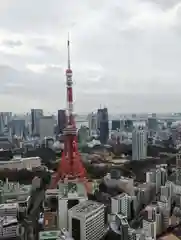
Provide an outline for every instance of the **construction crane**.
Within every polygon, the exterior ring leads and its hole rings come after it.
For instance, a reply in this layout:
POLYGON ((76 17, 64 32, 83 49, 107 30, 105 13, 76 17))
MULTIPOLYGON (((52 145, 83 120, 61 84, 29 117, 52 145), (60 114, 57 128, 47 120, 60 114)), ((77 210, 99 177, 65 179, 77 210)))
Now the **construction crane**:
POLYGON ((19 235, 23 238, 21 239, 30 240, 34 240, 38 239, 38 222, 41 210, 45 197, 45 192, 49 185, 51 180, 51 176, 49 172, 46 172, 44 176, 42 178, 36 177, 34 178, 32 182, 32 186, 30 194, 30 199, 29 199, 27 208, 21 208, 19 209, 18 218, 18 229, 19 235))

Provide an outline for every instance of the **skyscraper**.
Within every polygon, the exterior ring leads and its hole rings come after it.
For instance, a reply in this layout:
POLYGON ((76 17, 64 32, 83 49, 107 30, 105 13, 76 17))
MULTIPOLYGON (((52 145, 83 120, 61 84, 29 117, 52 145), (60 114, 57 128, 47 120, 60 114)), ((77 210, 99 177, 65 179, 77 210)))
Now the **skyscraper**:
POLYGON ((0 134, 2 134, 6 131, 9 130, 9 125, 12 119, 12 113, 10 112, 0 112, 0 134))
POLYGON ((112 130, 115 130, 120 129, 121 125, 121 121, 119 120, 112 120, 112 130))
POLYGON ((100 141, 102 144, 106 144, 109 136, 109 124, 108 113, 108 109, 106 108, 102 108, 104 109, 98 109, 97 114, 97 126, 100 132, 100 141))
POLYGON ((61 133, 62 134, 64 129, 66 125, 66 111, 63 109, 59 109, 58 112, 58 133, 61 133))
POLYGON ((11 131, 12 135, 16 135, 18 137, 24 137, 25 133, 25 126, 26 128, 25 124, 25 120, 23 119, 13 119, 11 123, 11 131))
POLYGON ((32 123, 31 127, 31 131, 32 135, 38 135, 40 134, 39 129, 39 121, 40 119, 43 115, 43 110, 41 109, 31 109, 31 123, 32 123))
POLYGON ((145 130, 137 128, 135 128, 132 133, 132 160, 142 160, 146 159, 147 155, 147 132, 145 130))
POLYGON ((96 134, 97 132, 97 114, 92 112, 92 114, 91 112, 88 116, 88 120, 89 134, 92 135, 96 134))
POLYGON ((53 137, 54 135, 54 117, 52 116, 44 116, 40 118, 39 121, 39 133, 40 137, 42 140, 47 137, 53 137))

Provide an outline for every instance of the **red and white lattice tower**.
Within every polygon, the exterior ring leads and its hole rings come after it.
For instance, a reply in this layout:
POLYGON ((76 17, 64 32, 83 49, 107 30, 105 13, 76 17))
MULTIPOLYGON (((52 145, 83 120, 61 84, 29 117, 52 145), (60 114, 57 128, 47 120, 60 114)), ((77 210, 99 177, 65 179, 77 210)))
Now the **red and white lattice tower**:
POLYGON ((77 140, 77 131, 74 118, 73 111, 73 94, 72 87, 73 83, 72 78, 72 72, 70 62, 70 45, 69 38, 67 43, 68 51, 68 67, 66 71, 66 79, 67 101, 67 119, 66 128, 65 128, 63 133, 64 137, 64 150, 62 154, 62 158, 59 165, 55 179, 54 183, 54 187, 60 179, 76 180, 84 181, 86 178, 86 171, 82 163, 80 155, 78 151, 77 140))

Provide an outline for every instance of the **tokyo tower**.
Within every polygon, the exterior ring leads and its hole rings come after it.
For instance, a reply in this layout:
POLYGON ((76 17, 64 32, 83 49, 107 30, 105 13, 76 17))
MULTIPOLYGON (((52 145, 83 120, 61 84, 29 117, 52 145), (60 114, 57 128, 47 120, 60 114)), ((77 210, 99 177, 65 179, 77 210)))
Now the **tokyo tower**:
POLYGON ((72 87, 73 83, 72 78, 72 74, 70 56, 70 44, 69 37, 67 42, 68 58, 68 67, 66 71, 66 82, 67 104, 67 121, 66 126, 63 132, 64 138, 64 150, 62 154, 62 158, 59 165, 54 181, 54 186, 55 188, 59 180, 65 181, 64 180, 66 179, 72 181, 70 180, 75 180, 84 181, 86 178, 86 171, 82 163, 81 159, 80 154, 78 151, 77 135, 77 131, 73 114, 73 91, 72 87))

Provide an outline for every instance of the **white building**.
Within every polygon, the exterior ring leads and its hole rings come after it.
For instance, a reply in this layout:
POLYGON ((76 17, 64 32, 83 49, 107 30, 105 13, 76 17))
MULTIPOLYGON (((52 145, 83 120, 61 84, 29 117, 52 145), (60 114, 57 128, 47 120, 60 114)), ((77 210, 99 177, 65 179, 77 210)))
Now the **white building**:
POLYGON ((162 232, 162 214, 159 212, 157 212, 156 215, 156 231, 157 235, 161 234, 162 232))
POLYGON ((58 207, 59 217, 58 219, 59 229, 63 229, 63 228, 67 229, 69 228, 68 223, 68 210, 81 202, 83 202, 87 200, 87 193, 85 187, 82 183, 76 183, 73 185, 72 183, 68 184, 64 183, 60 183, 59 185, 58 202, 58 207), (73 192, 72 190, 73 188, 73 192))
POLYGON ((165 199, 165 198, 168 199, 169 199, 170 195, 171 197, 170 193, 170 189, 169 186, 161 186, 160 189, 161 194, 160 197, 161 201, 165 199))
POLYGON ((151 221, 143 220, 143 229, 145 232, 147 237, 152 237, 152 239, 156 240, 156 230, 157 230, 156 226, 156 222, 155 221, 151 221))
POLYGON ((158 201, 157 203, 159 207, 159 209, 162 215, 162 230, 164 231, 168 228, 169 224, 170 212, 170 205, 169 201, 163 202, 158 201))
POLYGON ((95 135, 96 135, 97 131, 97 114, 95 113, 90 113, 88 116, 88 122, 89 132, 90 136, 95 135))
POLYGON ((15 217, 17 217, 18 208, 18 204, 17 203, 13 203, 9 204, 11 203, 8 203, 4 204, 0 204, 0 217, 10 216, 15 217))
POLYGON ((160 190, 162 177, 161 171, 162 170, 158 169, 156 171, 156 192, 157 194, 160 190))
POLYGON ((13 239, 17 237, 17 218, 15 217, 10 216, 6 216, 4 217, 0 217, 0 228, 1 226, 0 234, 0 238, 3 239, 13 239))
POLYGON ((105 233, 104 216, 104 205, 100 203, 87 200, 89 201, 82 202, 70 209, 68 214, 69 216, 69 231, 74 239, 75 240, 101 240, 105 233))
POLYGON ((10 161, 1 161, 0 164, 0 169, 4 169, 5 168, 13 170, 14 169, 20 170, 23 169, 27 169, 32 170, 33 168, 40 167, 41 165, 41 159, 38 157, 32 157, 28 158, 17 158, 13 159, 10 161))
POLYGON ((156 172, 154 171, 148 171, 150 172, 146 172, 146 182, 149 183, 155 183, 156 181, 156 172))
POLYGON ((104 183, 107 187, 111 188, 113 187, 117 187, 121 190, 130 195, 134 195, 134 179, 132 178, 121 177, 120 179, 115 179, 111 178, 110 173, 108 173, 104 178, 104 183))
POLYGON ((39 122, 40 138, 41 139, 43 140, 44 138, 49 137, 53 137, 54 135, 54 122, 55 124, 54 117, 52 116, 44 116, 40 118, 39 122))
POLYGON ((135 128, 133 132, 132 133, 132 160, 139 160, 146 159, 147 157, 147 132, 144 130, 142 130, 135 128))
POLYGON ((127 217, 128 218, 130 217, 131 213, 131 196, 130 196, 127 194, 123 193, 121 194, 111 198, 111 213, 114 214, 120 213, 127 217))
POLYGON ((157 206, 153 205, 149 205, 146 207, 147 215, 147 219, 150 221, 155 221, 156 218, 157 206))

